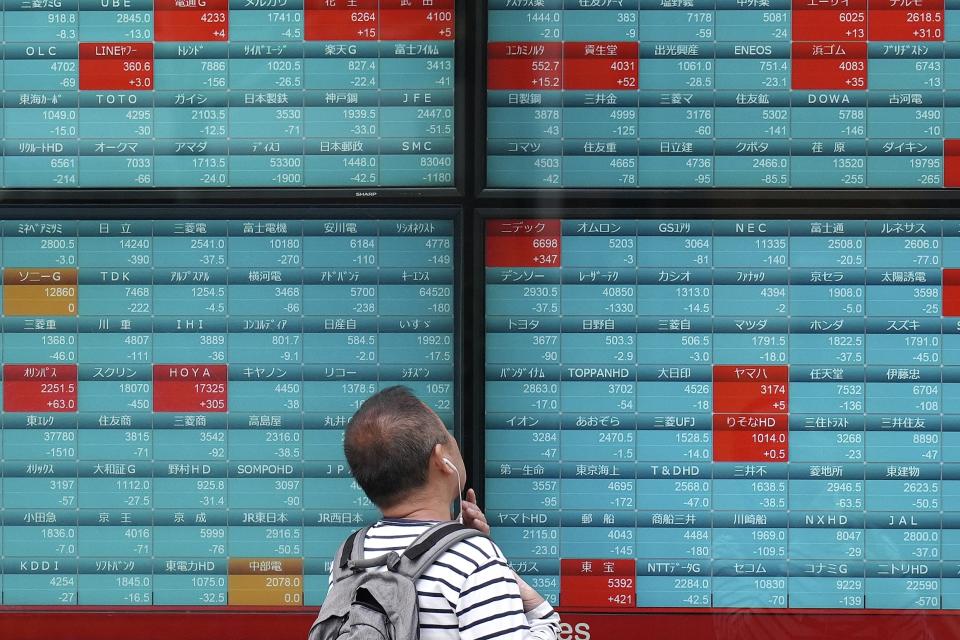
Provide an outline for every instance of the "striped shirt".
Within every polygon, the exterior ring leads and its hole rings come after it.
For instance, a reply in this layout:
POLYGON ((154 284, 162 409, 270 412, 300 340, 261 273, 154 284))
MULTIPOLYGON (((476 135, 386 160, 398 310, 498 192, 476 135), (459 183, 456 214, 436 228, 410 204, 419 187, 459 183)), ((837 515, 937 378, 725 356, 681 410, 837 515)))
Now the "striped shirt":
MULTIPOLYGON (((475 537, 458 542, 435 561, 416 582, 422 640, 484 640, 493 639, 516 640, 556 640, 560 630, 559 616, 547 602, 524 614, 519 589, 506 559, 495 543, 486 537, 475 537)), ((364 557, 371 558, 393 551, 402 552, 436 522, 386 518, 372 526, 364 542, 364 557)))

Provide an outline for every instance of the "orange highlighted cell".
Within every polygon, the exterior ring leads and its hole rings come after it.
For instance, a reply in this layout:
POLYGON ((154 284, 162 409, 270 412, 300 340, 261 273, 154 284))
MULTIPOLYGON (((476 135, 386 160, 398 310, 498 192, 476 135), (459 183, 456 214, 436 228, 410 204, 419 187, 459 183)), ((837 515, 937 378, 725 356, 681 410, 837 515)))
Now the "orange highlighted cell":
POLYGON ((228 565, 228 604, 233 605, 260 606, 301 606, 303 602, 303 560, 294 558, 231 558, 228 565))
POLYGON ((228 575, 260 575, 303 574, 303 558, 230 558, 228 565, 228 575))
POLYGON ((78 275, 76 269, 16 269, 6 268, 3 277, 3 302, 4 314, 8 316, 78 316, 78 275))

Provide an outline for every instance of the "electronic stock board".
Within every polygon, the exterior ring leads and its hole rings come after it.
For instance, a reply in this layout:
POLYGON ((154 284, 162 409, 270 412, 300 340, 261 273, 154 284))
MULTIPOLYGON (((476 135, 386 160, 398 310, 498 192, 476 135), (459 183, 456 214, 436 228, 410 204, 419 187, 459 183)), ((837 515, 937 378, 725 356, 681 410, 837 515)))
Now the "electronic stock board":
POLYGON ((24 0, 6 0, 0 8, 0 30, 3 34, 0 93, 0 188, 156 188, 321 187, 365 190, 378 187, 455 187, 454 146, 455 0, 24 0))
POLYGON ((522 219, 500 210, 485 217, 485 500, 495 539, 525 578, 568 611, 634 611, 639 608, 960 609, 960 221, 938 219, 919 211, 873 220, 819 214, 793 220, 761 211, 732 211, 723 219, 681 212, 664 219, 642 219, 622 211, 541 212, 543 217, 522 219))
POLYGON ((365 397, 392 384, 406 384, 455 428, 454 209, 390 209, 274 208, 268 218, 262 210, 197 208, 186 218, 183 210, 61 210, 67 219, 37 218, 37 209, 9 210, 0 226, 2 395, 0 570, 1 605, 130 607, 319 606, 326 591, 330 558, 349 532, 376 518, 376 512, 350 478, 340 443, 346 422, 365 397))
POLYGON ((960 6, 948 0, 487 0, 486 127, 485 187, 492 189, 794 188, 819 189, 908 188, 929 189, 960 187, 960 6))

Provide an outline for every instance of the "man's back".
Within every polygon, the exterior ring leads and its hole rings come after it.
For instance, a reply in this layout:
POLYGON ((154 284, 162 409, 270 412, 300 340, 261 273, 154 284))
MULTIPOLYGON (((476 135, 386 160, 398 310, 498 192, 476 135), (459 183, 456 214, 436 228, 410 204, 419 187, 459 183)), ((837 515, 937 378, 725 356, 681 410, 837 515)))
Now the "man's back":
MULTIPOLYGON (((458 543, 438 558, 416 583, 420 617, 421 639, 426 640, 445 640, 459 638, 469 640, 538 638, 549 639, 556 638, 560 619, 547 602, 524 615, 519 589, 513 573, 499 548, 487 537, 474 537, 458 543)), ((384 519, 372 526, 364 542, 364 557, 371 558, 393 551, 400 553, 436 522, 396 519, 384 519)))
MULTIPOLYGON (((467 471, 459 446, 439 417, 406 387, 395 386, 384 389, 365 400, 350 420, 344 433, 344 453, 355 481, 384 517, 369 531, 364 541, 364 556, 368 561, 391 552, 401 552, 434 523, 452 521, 452 503, 463 496, 459 521, 467 528, 488 535, 491 529, 477 503, 475 491, 464 486, 467 471)), ((558 640, 560 619, 543 597, 512 571, 502 553, 489 538, 465 538, 440 555, 415 584, 405 583, 407 601, 417 598, 423 640, 493 640, 558 640)), ((355 576, 362 581, 381 576, 355 576)))

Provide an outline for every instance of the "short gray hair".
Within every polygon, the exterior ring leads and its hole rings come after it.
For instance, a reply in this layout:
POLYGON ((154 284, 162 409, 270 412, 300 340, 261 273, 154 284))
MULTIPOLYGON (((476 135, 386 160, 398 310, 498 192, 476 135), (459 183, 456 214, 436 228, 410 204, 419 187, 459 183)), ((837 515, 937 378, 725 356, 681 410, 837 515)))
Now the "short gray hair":
POLYGON ((383 390, 367 399, 349 421, 345 432, 344 451, 354 479, 372 502, 382 509, 391 507, 425 484, 427 477, 429 460, 435 446, 446 443, 450 437, 435 413, 417 398, 408 387, 394 386, 383 390))

